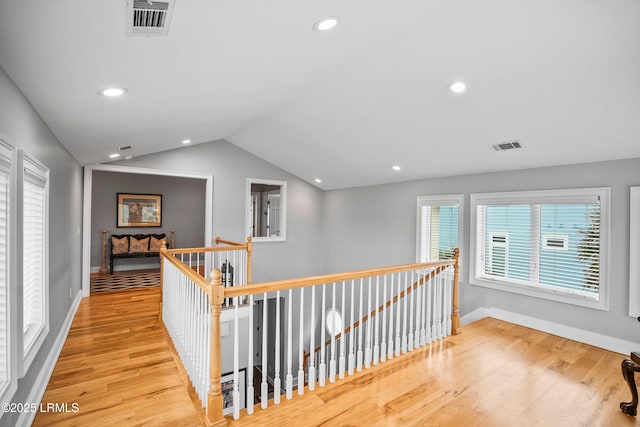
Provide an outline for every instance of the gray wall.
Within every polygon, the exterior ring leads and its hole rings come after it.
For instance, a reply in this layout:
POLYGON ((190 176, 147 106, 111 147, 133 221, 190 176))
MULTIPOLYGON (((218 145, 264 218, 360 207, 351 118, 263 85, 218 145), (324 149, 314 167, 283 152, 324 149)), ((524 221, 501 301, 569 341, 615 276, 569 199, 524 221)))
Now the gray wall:
POLYGON ((243 242, 248 238, 245 234, 246 181, 248 177, 288 181, 287 222, 287 240, 283 242, 260 242, 254 244, 253 271, 253 283, 318 274, 323 271, 322 254, 322 191, 269 163, 225 141, 216 141, 140 157, 116 163, 122 165, 166 170, 213 174, 214 180, 213 210, 214 220, 213 234, 228 240, 243 242))
POLYGON ((463 193, 465 197, 462 257, 461 314, 466 314, 480 307, 492 307, 640 343, 640 326, 636 320, 628 316, 629 258, 629 186, 640 185, 640 158, 599 163, 451 177, 332 191, 325 192, 323 208, 325 244, 324 248, 325 270, 330 271, 341 271, 410 262, 414 262, 416 255, 416 197, 420 195, 433 195, 463 193), (469 259, 469 193, 574 188, 581 187, 611 187, 611 203, 610 312, 602 311, 474 286, 468 285, 469 259))
MULTIPOLYGON (((23 149, 44 164, 50 169, 50 257, 49 276, 50 308, 50 330, 47 338, 24 378, 19 381, 18 390, 14 397, 13 402, 26 402, 46 358, 71 306, 70 288, 74 298, 81 288, 81 258, 82 192, 82 169, 63 147, 28 101, 16 87, 4 71, 0 67, 0 133, 16 145, 18 149, 23 149)), ((17 414, 6 413, 2 418, 2 425, 16 425, 17 414)))
MULTIPOLYGON (((204 245, 205 205, 205 196, 206 180, 166 176, 133 174, 101 171, 93 171, 92 182, 91 267, 99 267, 101 261, 102 237, 101 229, 108 229, 108 236, 114 234, 165 233, 169 241, 170 229, 175 229, 176 247, 200 247, 204 245), (162 216, 162 227, 144 228, 117 228, 116 213, 117 196, 118 192, 123 193, 150 194, 163 194, 162 216)), ((118 260, 115 267, 131 264, 149 263, 149 259, 133 259, 129 260, 118 260)), ((109 245, 107 241, 107 266, 109 263, 109 245)))

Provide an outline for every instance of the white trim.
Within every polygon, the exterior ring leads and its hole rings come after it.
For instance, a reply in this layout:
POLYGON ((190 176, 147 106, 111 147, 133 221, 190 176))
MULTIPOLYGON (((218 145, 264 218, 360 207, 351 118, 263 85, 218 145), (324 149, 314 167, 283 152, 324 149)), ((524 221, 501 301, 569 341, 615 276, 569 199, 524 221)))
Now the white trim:
POLYGON ((479 286, 545 299, 592 308, 609 312, 610 286, 609 268, 610 250, 610 222, 611 210, 610 197, 611 191, 609 187, 590 188, 496 193, 470 193, 470 262, 469 281, 470 285, 479 286), (578 203, 591 203, 599 198, 600 202, 600 285, 598 298, 578 292, 564 291, 555 287, 532 285, 528 283, 519 283, 513 280, 506 281, 499 278, 480 276, 477 269, 482 267, 477 265, 476 251, 478 247, 477 222, 477 205, 496 204, 517 204, 578 203))
MULTIPOLYGON (((422 224, 421 211, 423 206, 458 206, 458 239, 457 246, 462 252, 464 232, 464 194, 447 194, 445 195, 432 195, 418 196, 416 206, 416 262, 418 263, 422 262, 420 258, 421 248, 421 231, 422 224)), ((463 265, 461 261, 459 265, 463 265)))
MULTIPOLYGON (((71 325, 82 299, 82 292, 77 292, 65 319, 56 338, 49 351, 46 359, 36 378, 34 383, 30 390, 29 394, 24 402, 40 403, 46 390, 47 386, 57 362, 60 354, 69 332, 71 325)), ((16 425, 22 425, 27 426, 32 424, 37 412, 22 412, 19 417, 16 425)))
POLYGON ((50 171, 47 166, 23 150, 18 150, 17 163, 17 174, 18 244, 17 248, 18 260, 17 272, 18 276, 18 283, 22 284, 24 280, 24 217, 25 181, 42 187, 44 194, 43 242, 43 263, 42 278, 44 282, 42 290, 42 321, 34 333, 30 328, 28 333, 24 333, 24 285, 19 286, 18 297, 18 351, 21 355, 18 360, 18 378, 23 378, 26 374, 48 335, 50 329, 49 290, 50 283, 49 272, 49 246, 50 238, 49 234, 50 200, 50 171), (28 348, 24 348, 27 336, 29 336, 28 348))
POLYGON ((246 178, 245 207, 245 230, 249 236, 253 233, 250 232, 251 224, 250 210, 251 198, 251 183, 271 185, 278 185, 282 187, 281 192, 281 203, 280 210, 281 214, 280 223, 280 234, 276 237, 252 237, 252 242, 267 242, 286 241, 287 217, 287 181, 279 180, 252 178, 246 178))
POLYGON ((158 175, 206 180, 205 209, 205 220, 204 241, 205 247, 213 247, 213 233, 214 225, 213 210, 214 174, 188 172, 114 165, 95 164, 84 167, 83 223, 82 292, 84 297, 89 296, 90 292, 91 254, 91 219, 92 181, 93 171, 101 171, 153 175, 158 175))
MULTIPOLYGON (((155 263, 136 264, 126 265, 114 265, 114 272, 129 271, 143 270, 160 269, 160 263, 159 261, 155 263)), ((100 266, 91 266, 90 271, 92 273, 99 273, 100 266)))
POLYGON ((629 276, 630 280, 629 287, 629 316, 636 318, 640 316, 640 266, 638 260, 640 256, 640 187, 630 187, 630 232, 629 267, 630 265, 629 276))
POLYGON ((533 329, 604 349, 625 355, 640 348, 640 343, 638 343, 593 332, 549 321, 495 308, 489 308, 481 307, 466 315, 461 317, 461 324, 465 325, 481 319, 487 317, 493 318, 533 329))

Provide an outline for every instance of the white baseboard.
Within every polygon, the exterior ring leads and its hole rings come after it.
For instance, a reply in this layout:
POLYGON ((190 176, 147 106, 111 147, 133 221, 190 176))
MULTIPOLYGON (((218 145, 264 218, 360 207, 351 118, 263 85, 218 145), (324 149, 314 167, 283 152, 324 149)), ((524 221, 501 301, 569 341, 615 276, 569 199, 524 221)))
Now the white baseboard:
POLYGON ((548 333, 608 350, 625 355, 629 355, 631 351, 637 351, 640 347, 640 343, 638 343, 593 332, 536 318, 523 315, 495 308, 488 308, 482 307, 466 315, 461 317, 461 324, 465 325, 481 319, 485 317, 489 317, 548 333))
MULTIPOLYGON (((40 403, 46 390, 49 381, 58 360, 58 358, 65 342, 72 322, 82 299, 82 292, 78 291, 57 336, 47 357, 25 402, 40 403)), ((31 426, 34 420, 36 412, 22 412, 18 420, 17 425, 23 426, 31 426)))

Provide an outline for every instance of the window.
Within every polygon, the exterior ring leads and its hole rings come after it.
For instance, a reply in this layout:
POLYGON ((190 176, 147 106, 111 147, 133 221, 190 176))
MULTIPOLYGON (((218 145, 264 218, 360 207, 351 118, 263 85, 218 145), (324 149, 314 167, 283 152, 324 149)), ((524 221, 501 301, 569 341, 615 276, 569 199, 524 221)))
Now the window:
POLYGON ((13 220, 12 203, 12 170, 14 155, 14 149, 12 145, 0 139, 0 401, 9 403, 17 388, 17 374, 14 369, 15 363, 11 356, 13 354, 12 347, 13 323, 10 314, 10 304, 12 291, 11 282, 11 224, 13 220))
POLYGON ((630 279, 629 298, 629 315, 635 318, 640 317, 640 267, 638 260, 640 257, 640 186, 635 186, 630 188, 630 241, 629 262, 630 268, 629 275, 630 279))
POLYGON ((453 258, 453 249, 461 247, 460 237, 462 233, 462 225, 461 216, 463 200, 463 195, 445 195, 441 196, 420 196, 417 200, 417 262, 426 262, 453 258))
POLYGON ((483 286, 602 309, 608 309, 608 282, 607 266, 608 246, 609 188, 588 189, 471 194, 471 284, 483 286))
POLYGON ((22 254, 21 265, 17 268, 22 275, 19 280, 22 296, 21 300, 22 314, 22 346, 23 362, 21 374, 25 374, 47 335, 49 330, 48 305, 48 208, 49 169, 25 153, 20 152, 18 170, 20 174, 18 182, 18 192, 22 199, 19 225, 22 235, 22 240, 18 249, 22 254))

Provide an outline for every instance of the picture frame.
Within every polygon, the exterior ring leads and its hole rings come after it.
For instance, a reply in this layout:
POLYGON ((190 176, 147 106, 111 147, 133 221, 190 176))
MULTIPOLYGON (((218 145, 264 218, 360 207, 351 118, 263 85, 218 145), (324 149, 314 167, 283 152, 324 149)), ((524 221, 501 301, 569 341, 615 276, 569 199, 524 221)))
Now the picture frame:
POLYGON ((162 195, 158 194, 145 194, 117 193, 117 228, 147 227, 162 227, 162 195))
MULTIPOLYGON (((233 376, 233 372, 228 372, 230 373, 223 374, 221 378, 221 390, 223 398, 223 415, 231 414, 233 411, 233 391, 234 385, 233 376)), ((238 370, 240 402, 240 409, 246 409, 246 368, 238 370)))

